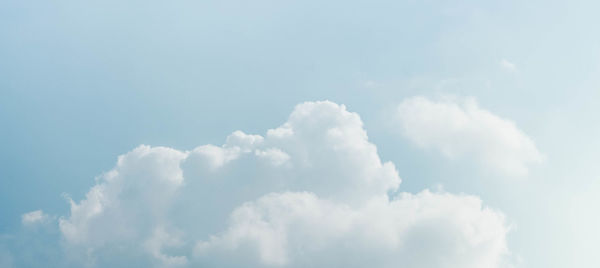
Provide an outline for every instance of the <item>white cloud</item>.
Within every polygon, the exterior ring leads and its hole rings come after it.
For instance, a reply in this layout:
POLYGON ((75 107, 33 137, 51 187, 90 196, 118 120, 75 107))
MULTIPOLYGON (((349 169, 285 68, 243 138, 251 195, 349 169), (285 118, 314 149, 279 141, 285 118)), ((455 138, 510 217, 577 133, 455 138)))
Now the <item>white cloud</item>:
POLYGON ((201 264, 213 264, 216 255, 224 265, 237 266, 248 263, 258 266, 309 267, 394 267, 400 265, 404 267, 498 267, 502 254, 506 252, 505 237, 506 231, 502 215, 492 210, 482 208, 480 199, 472 196, 461 196, 425 191, 416 195, 406 194, 392 201, 384 197, 376 197, 357 207, 321 199, 311 193, 302 192, 269 194, 255 201, 244 204, 232 213, 229 229, 224 233, 197 244, 195 253, 201 264), (232 255, 248 257, 246 259, 227 258, 232 255))
POLYGON ((144 243, 146 250, 155 258, 161 262, 165 266, 170 267, 179 266, 183 266, 188 264, 188 258, 185 256, 170 256, 162 252, 164 247, 175 247, 182 246, 183 242, 179 234, 172 234, 167 232, 161 227, 157 227, 153 232, 152 236, 144 243))
POLYGON ((500 62, 500 64, 501 68, 509 72, 516 72, 517 70, 517 66, 513 63, 505 59, 502 59, 500 62))
POLYGON ((32 225, 38 223, 42 223, 48 220, 50 218, 41 210, 35 210, 37 211, 33 211, 23 214, 21 217, 21 221, 23 225, 32 225))
POLYGON ((369 142, 359 116, 346 110, 344 106, 329 102, 307 102, 296 106, 288 121, 278 128, 268 130, 266 136, 250 135, 237 131, 230 135, 223 146, 204 145, 187 152, 163 147, 141 146, 120 157, 115 168, 103 175, 82 201, 71 203, 71 214, 59 220, 60 229, 69 251, 100 263, 144 257, 159 267, 188 266, 225 267, 393 267, 500 267, 500 262, 507 256, 506 235, 508 231, 502 213, 482 206, 478 197, 426 191, 416 194, 398 193, 400 179, 393 163, 381 161, 373 144, 369 142))
POLYGON ((514 122, 496 115, 480 107, 474 98, 462 98, 450 97, 436 101, 421 97, 415 97, 404 100, 397 109, 397 118, 404 135, 419 146, 438 150, 445 156, 452 158, 468 157, 478 162, 484 166, 508 175, 521 176, 528 174, 529 165, 542 162, 544 157, 538 150, 531 138, 518 129, 514 122))
POLYGON ((368 89, 373 89, 381 87, 382 85, 378 82, 372 80, 368 80, 363 82, 363 86, 368 89))

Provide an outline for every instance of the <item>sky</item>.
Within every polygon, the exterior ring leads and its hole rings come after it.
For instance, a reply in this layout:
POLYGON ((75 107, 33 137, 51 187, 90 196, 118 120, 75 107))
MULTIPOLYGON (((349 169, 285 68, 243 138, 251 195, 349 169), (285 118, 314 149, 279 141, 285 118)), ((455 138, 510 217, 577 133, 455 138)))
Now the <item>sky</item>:
POLYGON ((600 266, 596 247, 600 239, 600 168, 596 162, 600 157, 600 37, 596 1, 199 1, 6 1, 0 3, 0 267, 240 267, 486 267, 547 268, 600 266))

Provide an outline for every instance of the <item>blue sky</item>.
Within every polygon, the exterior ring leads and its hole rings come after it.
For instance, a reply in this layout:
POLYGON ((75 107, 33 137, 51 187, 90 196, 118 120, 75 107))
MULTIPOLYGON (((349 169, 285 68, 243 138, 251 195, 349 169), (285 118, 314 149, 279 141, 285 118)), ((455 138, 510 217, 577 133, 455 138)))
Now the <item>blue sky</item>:
MULTIPOLYGON (((58 245, 66 249, 52 255, 55 266, 62 266, 69 253, 69 239, 56 221, 73 216, 66 195, 79 203, 97 182, 93 179, 114 168, 118 157, 143 144, 189 151, 204 144, 226 145, 226 137, 236 130, 266 136, 268 131, 284 124, 299 102, 328 100, 346 107, 347 111, 358 114, 381 161, 393 163, 402 179, 399 190, 415 194, 425 189, 439 189, 455 195, 466 194, 479 197, 484 205, 503 213, 510 230, 506 236, 510 262, 517 267, 593 267, 599 265, 593 248, 598 240, 600 173, 597 163, 600 141, 599 111, 600 37, 596 28, 598 4, 592 1, 455 1, 311 1, 293 2, 271 1, 181 1, 168 3, 156 1, 8 1, 0 2, 0 162, 0 254, 20 268, 30 266, 32 255, 20 254, 30 244, 58 245), (460 106, 465 98, 474 97, 480 108, 503 120, 514 122, 517 130, 530 139, 545 160, 527 166, 527 175, 514 176, 479 164, 493 138, 487 143, 468 143, 489 132, 455 132, 468 147, 453 157, 445 156, 435 139, 420 147, 402 128, 397 115, 400 104, 418 95, 440 105, 448 95, 460 106), (45 232, 23 225, 22 214, 41 209, 48 218, 45 232)), ((126 252, 116 257, 104 251, 98 254, 96 266, 150 262, 157 266, 166 265, 126 252)), ((241 165, 238 176, 245 174, 246 164, 241 165)))

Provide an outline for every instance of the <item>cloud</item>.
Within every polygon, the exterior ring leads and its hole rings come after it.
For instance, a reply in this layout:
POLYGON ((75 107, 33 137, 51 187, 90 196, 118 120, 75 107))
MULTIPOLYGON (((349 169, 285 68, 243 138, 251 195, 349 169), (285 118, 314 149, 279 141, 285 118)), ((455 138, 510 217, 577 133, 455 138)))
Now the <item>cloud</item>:
POLYGON ((499 267, 509 253, 506 244, 507 227, 502 213, 484 206, 478 197, 425 190, 416 194, 398 192, 401 180, 392 162, 381 162, 375 145, 370 143, 359 116, 346 110, 345 106, 326 101, 300 103, 282 126, 267 131, 264 136, 233 132, 222 146, 204 145, 189 151, 143 145, 119 157, 115 167, 103 175, 80 202, 71 200, 70 214, 59 219, 59 228, 70 259, 83 265, 102 267, 152 266, 157 267, 395 267, 499 267))
POLYGON ((506 71, 511 72, 516 72, 517 70, 517 66, 513 63, 505 59, 502 59, 500 62, 500 67, 506 71))
POLYGON ((367 80, 362 83, 363 87, 369 89, 374 89, 382 87, 382 84, 379 82, 371 80, 367 80))
POLYGON ((245 203, 232 213, 228 230, 196 245, 195 253, 201 264, 214 265, 216 255, 220 265, 235 267, 249 263, 254 266, 291 267, 497 267, 506 248, 504 237, 506 230, 502 215, 492 210, 482 208, 480 199, 470 196, 457 196, 445 193, 434 193, 425 191, 415 195, 403 194, 400 198, 389 200, 384 197, 375 197, 357 208, 319 198, 315 194, 304 192, 287 192, 267 195, 253 202, 245 203), (243 259, 228 258, 232 255, 247 257, 243 259))
POLYGON ((31 225, 39 223, 43 223, 47 221, 49 218, 42 210, 35 210, 37 211, 33 211, 23 214, 21 217, 21 221, 23 225, 31 225))
POLYGON ((466 98, 450 97, 438 100, 432 100, 419 96, 404 100, 397 108, 397 120, 404 136, 422 148, 439 150, 445 156, 451 158, 469 158, 479 163, 484 167, 512 176, 523 176, 527 174, 531 164, 541 163, 545 157, 537 149, 532 139, 518 129, 514 122, 496 115, 480 107, 474 98, 466 98))

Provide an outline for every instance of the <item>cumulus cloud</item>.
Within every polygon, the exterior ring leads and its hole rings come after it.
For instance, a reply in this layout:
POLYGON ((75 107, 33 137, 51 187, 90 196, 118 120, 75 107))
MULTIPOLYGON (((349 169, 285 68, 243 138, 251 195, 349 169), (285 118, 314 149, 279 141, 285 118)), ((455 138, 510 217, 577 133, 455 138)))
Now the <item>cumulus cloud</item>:
POLYGON ((23 214, 21 217, 21 221, 23 225, 33 225, 33 224, 46 222, 49 218, 42 210, 35 210, 37 211, 33 211, 23 214))
POLYGON ((201 263, 210 266, 218 256, 221 265, 236 267, 244 263, 251 263, 255 266, 314 267, 422 267, 498 267, 502 253, 506 252, 504 236, 506 231, 501 214, 482 207, 480 199, 470 196, 457 196, 445 193, 434 193, 425 191, 415 195, 403 194, 400 198, 389 200, 384 197, 376 197, 357 207, 349 206, 318 197, 312 193, 302 192, 287 192, 267 195, 253 202, 245 203, 232 213, 228 231, 196 244, 195 253, 201 263), (232 254, 246 259, 229 259, 232 254))
POLYGON ((544 156, 537 149, 532 139, 520 130, 512 121, 498 116, 480 107, 474 98, 466 98, 450 97, 438 100, 431 100, 427 98, 418 96, 404 100, 397 108, 397 118, 403 134, 410 140, 423 148, 439 150, 444 156, 451 158, 469 158, 480 163, 485 167, 508 175, 519 176, 527 175, 530 164, 542 163, 544 156))
POLYGON ((115 168, 105 173, 80 202, 72 201, 70 214, 59 219, 59 226, 67 251, 92 266, 125 267, 132 264, 160 267, 340 267, 499 267, 508 253, 506 242, 507 227, 501 212, 483 206, 479 197, 427 191, 415 194, 398 192, 401 180, 392 162, 381 162, 375 145, 370 143, 359 116, 346 110, 345 106, 326 101, 300 103, 282 126, 267 131, 264 136, 233 132, 222 146, 204 145, 189 151, 181 151, 164 147, 141 146, 119 157, 115 168))

